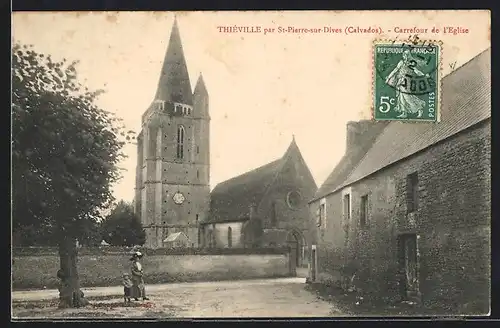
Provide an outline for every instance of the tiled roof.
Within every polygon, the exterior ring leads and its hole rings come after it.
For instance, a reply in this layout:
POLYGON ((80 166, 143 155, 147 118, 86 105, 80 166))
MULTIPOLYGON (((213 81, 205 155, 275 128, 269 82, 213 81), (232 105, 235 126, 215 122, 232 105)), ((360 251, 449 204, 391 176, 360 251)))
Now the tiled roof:
POLYGON ((294 139, 283 157, 246 173, 220 183, 212 190, 211 195, 210 215, 203 223, 228 222, 238 220, 245 220, 249 218, 249 211, 251 206, 258 207, 269 187, 273 182, 287 160, 291 152, 300 152, 294 139))
POLYGON ((414 123, 392 122, 384 129, 370 149, 348 177, 336 190, 351 184, 403 159, 450 137, 482 121, 491 117, 491 52, 489 48, 453 72, 442 79, 442 92, 441 123, 414 123))
MULTIPOLYGON (((330 193, 341 185, 352 171, 356 164, 362 159, 384 127, 388 124, 388 121, 383 121, 381 122, 369 122, 372 123, 369 129, 364 133, 363 138, 364 143, 355 148, 353 147, 348 147, 345 154, 325 181, 317 191, 314 197, 311 201, 313 201, 323 197, 330 193)), ((355 121, 350 123, 356 123, 355 121)))
POLYGON ((173 242, 178 240, 182 237, 187 240, 188 239, 186 235, 182 232, 177 232, 169 235, 168 236, 164 241, 165 242, 173 242))

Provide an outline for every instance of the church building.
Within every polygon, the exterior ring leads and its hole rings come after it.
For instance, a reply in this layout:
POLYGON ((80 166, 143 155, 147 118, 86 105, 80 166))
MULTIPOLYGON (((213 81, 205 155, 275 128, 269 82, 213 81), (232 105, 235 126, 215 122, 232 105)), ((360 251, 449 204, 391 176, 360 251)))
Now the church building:
POLYGON ((305 264, 309 233, 309 213, 308 200, 313 197, 317 187, 310 171, 300 152, 294 138, 284 155, 279 159, 241 175, 220 183, 214 188, 211 194, 210 214, 201 221, 201 230, 203 246, 211 248, 290 247, 297 266, 305 264))
POLYGON ((236 247, 292 247, 298 265, 302 264, 308 244, 308 200, 313 197, 317 187, 294 139, 282 158, 249 172, 219 184, 210 193, 210 130, 209 97, 203 79, 200 74, 193 93, 184 54, 177 21, 174 21, 155 97, 142 116, 142 127, 137 139, 137 157, 135 207, 146 233, 146 248, 179 247, 236 247))
POLYGON ((210 196, 209 175, 210 170, 209 155, 209 127, 210 123, 208 94, 202 77, 200 74, 193 93, 176 20, 173 25, 155 97, 142 116, 142 127, 137 139, 137 159, 135 201, 135 210, 139 215, 146 234, 146 247, 151 248, 163 247, 169 236, 181 232, 187 236, 187 244, 191 247, 199 247, 198 223, 206 219, 209 209, 210 196))

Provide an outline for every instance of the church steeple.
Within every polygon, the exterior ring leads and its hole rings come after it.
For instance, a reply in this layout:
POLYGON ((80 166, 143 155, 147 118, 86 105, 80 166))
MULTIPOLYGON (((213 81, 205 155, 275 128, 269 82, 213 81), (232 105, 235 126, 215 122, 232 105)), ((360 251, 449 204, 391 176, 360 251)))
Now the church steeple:
POLYGON ((186 62, 183 51, 177 20, 175 19, 173 24, 169 41, 159 81, 155 99, 170 102, 176 102, 188 105, 193 105, 192 91, 187 68, 186 62))
POLYGON ((200 74, 195 87, 193 97, 195 112, 196 117, 209 118, 209 99, 208 92, 203 78, 200 72, 200 74))
POLYGON ((194 91, 194 95, 207 96, 208 96, 207 90, 205 84, 202 74, 200 72, 194 91))

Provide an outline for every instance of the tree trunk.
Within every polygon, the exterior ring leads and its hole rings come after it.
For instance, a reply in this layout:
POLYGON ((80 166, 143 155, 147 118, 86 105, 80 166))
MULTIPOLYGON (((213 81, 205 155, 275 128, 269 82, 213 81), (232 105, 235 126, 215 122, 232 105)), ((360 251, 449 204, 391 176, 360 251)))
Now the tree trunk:
POLYGON ((60 276, 61 274, 59 293, 60 300, 59 305, 60 308, 73 308, 82 307, 88 304, 88 303, 80 289, 77 268, 77 254, 76 239, 68 236, 62 236, 59 245, 60 267, 60 276))

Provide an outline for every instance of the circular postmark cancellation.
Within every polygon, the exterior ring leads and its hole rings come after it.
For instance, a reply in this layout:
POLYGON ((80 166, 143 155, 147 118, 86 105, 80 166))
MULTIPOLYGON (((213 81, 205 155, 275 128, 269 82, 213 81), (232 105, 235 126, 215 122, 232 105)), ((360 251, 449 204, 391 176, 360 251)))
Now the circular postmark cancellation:
POLYGON ((439 42, 423 41, 404 42, 384 41, 375 44, 374 55, 374 68, 375 72, 374 91, 374 118, 380 120, 410 120, 437 121, 440 53, 441 46, 439 42))
POLYGON ((436 85, 436 78, 434 72, 437 70, 438 64, 435 58, 439 48, 430 44, 423 46, 419 46, 403 44, 401 45, 394 45, 389 48, 381 48, 381 55, 382 59, 378 61, 375 68, 379 76, 385 77, 384 82, 390 87, 395 89, 399 88, 400 92, 419 95, 428 93, 435 89, 436 85), (401 58, 400 62, 395 66, 400 65, 398 70, 405 71, 399 83, 394 83, 391 67, 391 62, 393 62, 394 54, 398 54, 401 58))

